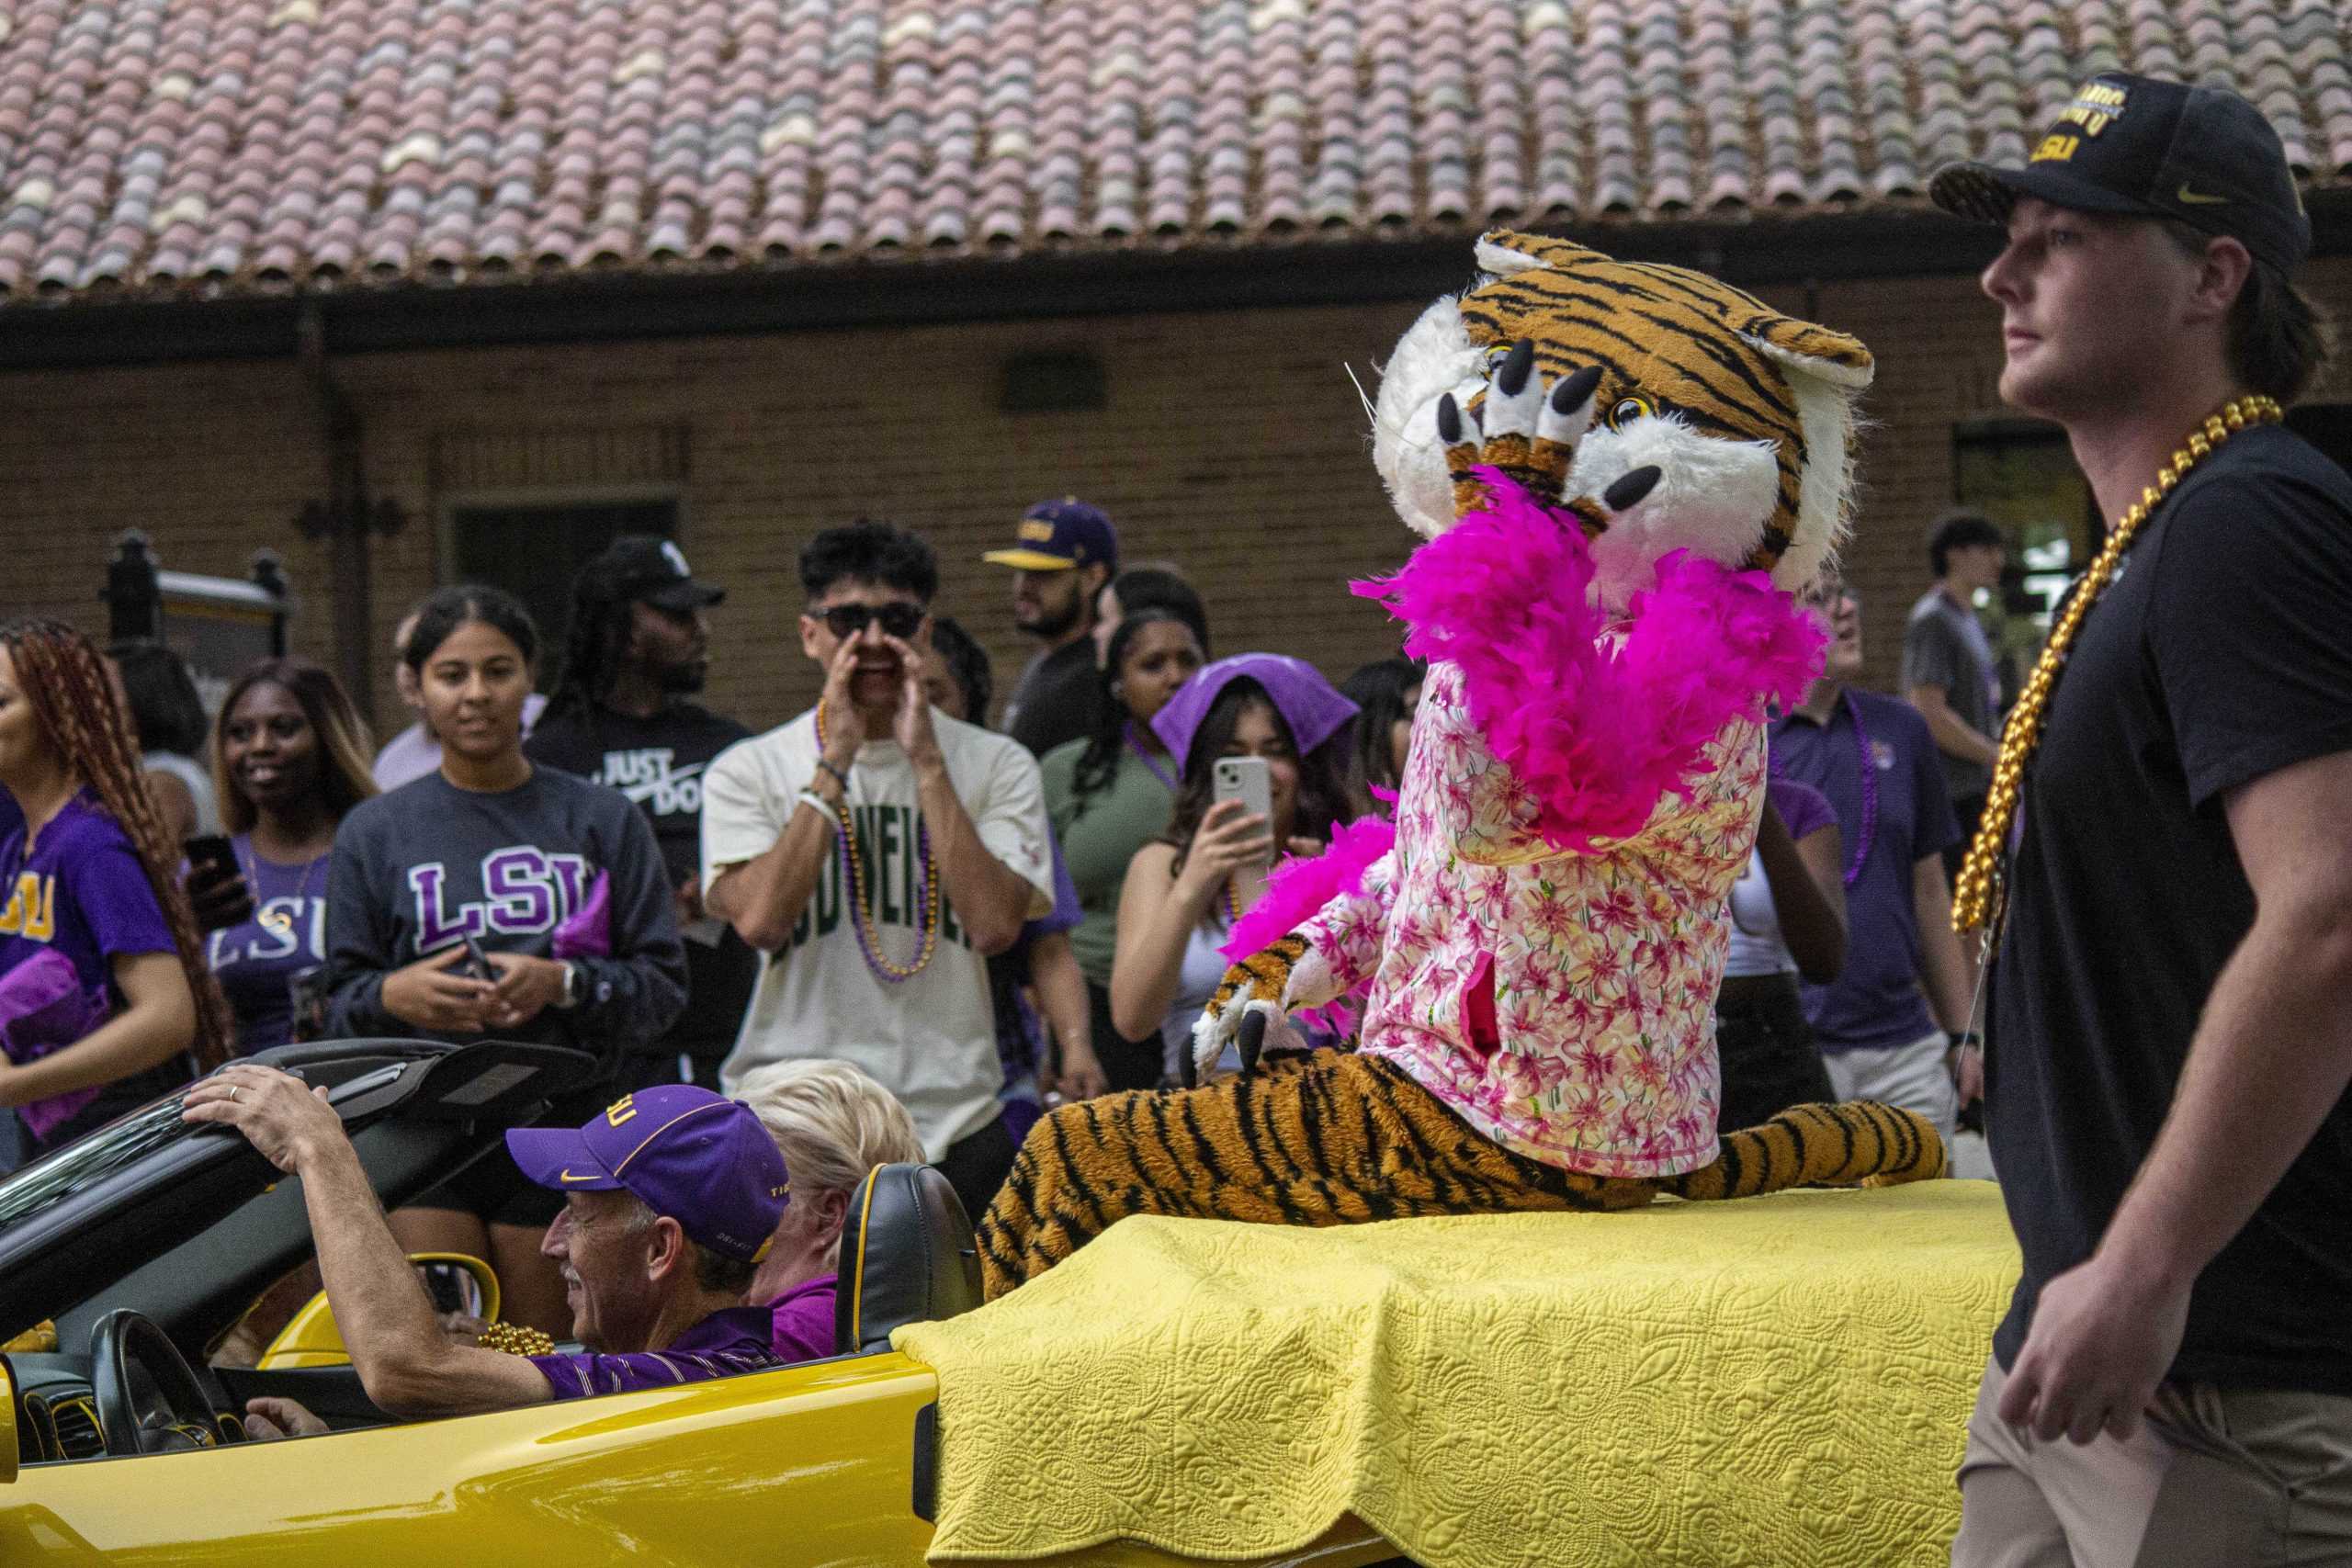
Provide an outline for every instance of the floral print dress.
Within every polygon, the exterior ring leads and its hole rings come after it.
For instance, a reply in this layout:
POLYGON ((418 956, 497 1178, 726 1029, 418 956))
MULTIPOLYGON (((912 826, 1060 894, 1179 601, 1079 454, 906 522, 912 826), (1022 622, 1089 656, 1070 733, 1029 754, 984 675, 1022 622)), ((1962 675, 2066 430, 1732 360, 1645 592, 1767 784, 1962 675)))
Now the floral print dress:
POLYGON ((1522 784, 1485 748, 1472 721, 1458 667, 1442 662, 1430 670, 1396 813, 1395 845, 1353 894, 1332 901, 1300 929, 1335 990, 1370 982, 1360 1049, 1395 1063, 1488 1138, 1523 1156, 1588 1175, 1647 1178, 1694 1170, 1715 1157, 1719 1084, 1713 1009, 1728 944, 1727 894, 1750 855, 1763 799, 1767 759, 1761 725, 1735 718, 1708 745, 1684 795, 1667 793, 1635 838, 1601 841, 1591 853, 1561 852, 1528 829, 1537 807, 1522 784))

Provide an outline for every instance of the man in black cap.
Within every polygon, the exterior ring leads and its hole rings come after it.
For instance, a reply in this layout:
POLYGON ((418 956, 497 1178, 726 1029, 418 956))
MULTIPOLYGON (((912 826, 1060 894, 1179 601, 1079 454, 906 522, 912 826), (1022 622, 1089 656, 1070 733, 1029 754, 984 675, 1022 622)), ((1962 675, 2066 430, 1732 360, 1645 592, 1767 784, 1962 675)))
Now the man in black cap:
POLYGON ((1014 568, 1014 618, 1020 629, 1044 641, 1045 649, 1024 668, 1007 701, 1001 728, 1036 757, 1092 732, 1099 693, 1091 630, 1098 594, 1117 570, 1117 538, 1110 520, 1100 509, 1074 498, 1036 502, 1022 515, 1013 547, 985 553, 984 561, 1014 568))
POLYGON ((1980 832, 1954 897, 1958 920, 1995 932, 1987 1133, 2025 1266, 1970 1425, 1955 1563, 2244 1564, 2352 1561, 2352 479, 2277 422, 2325 360, 2325 333, 2291 281, 2311 234, 2279 139, 2254 106, 2228 92, 2111 73, 2086 83, 2021 167, 1956 166, 1937 175, 1932 195, 1948 210, 2006 225, 2008 244, 1982 277, 2003 313, 2006 400, 2062 424, 2111 529, 2008 723, 1980 832))
POLYGON ((694 579, 677 545, 656 536, 625 535, 586 565, 576 581, 563 661, 555 691, 524 750, 532 760, 617 788, 641 807, 653 828, 673 882, 688 964, 688 1008, 667 1035, 643 1043, 621 1065, 623 1089, 683 1080, 716 1087, 718 1064, 732 1047, 756 978, 756 955, 721 921, 708 916, 700 898, 699 863, 704 770, 718 754, 752 732, 684 699, 704 687, 708 667, 708 630, 704 611, 724 600, 724 591, 694 579))

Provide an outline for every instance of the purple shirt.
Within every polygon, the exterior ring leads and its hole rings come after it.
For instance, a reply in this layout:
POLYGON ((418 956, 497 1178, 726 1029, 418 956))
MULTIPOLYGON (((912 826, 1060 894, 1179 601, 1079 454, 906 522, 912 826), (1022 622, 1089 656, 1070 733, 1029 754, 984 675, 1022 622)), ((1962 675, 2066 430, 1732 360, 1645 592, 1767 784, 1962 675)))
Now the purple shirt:
POLYGON ((1774 761, 1792 778, 1817 788, 1836 808, 1849 864, 1859 851, 1863 863, 1846 890, 1849 938, 1845 965, 1831 985, 1802 987, 1804 1009, 1824 1051, 1905 1046, 1930 1035, 1936 1026, 1921 985, 1921 953, 1913 881, 1917 862, 1939 855, 1960 837, 1934 742, 1920 714, 1905 701, 1849 687, 1826 727, 1799 712, 1777 720, 1770 739, 1774 761), (1861 752, 1868 750, 1876 784, 1874 829, 1864 846, 1861 752), (1863 732, 1857 734, 1854 708, 1861 715, 1863 732))
POLYGON ((1768 802, 1778 812, 1792 843, 1801 840, 1826 826, 1835 825, 1838 819, 1834 807, 1818 789, 1792 778, 1774 776, 1768 781, 1768 802))
POLYGON ((801 1283, 774 1300, 766 1309, 771 1314, 771 1344, 773 1355, 781 1362, 797 1362, 826 1358, 835 1354, 836 1274, 828 1274, 801 1283))
POLYGON ((765 1370, 781 1364, 770 1348, 771 1315, 766 1307, 735 1307, 715 1312, 686 1330, 662 1350, 619 1353, 584 1351, 528 1357, 548 1379, 556 1400, 591 1397, 672 1386, 765 1370))
POLYGON ((21 825, 0 844, 0 893, 6 900, 0 913, 0 972, 5 972, 46 947, 68 957, 85 987, 111 987, 111 961, 115 956, 175 951, 174 938, 141 861, 120 827, 86 789, 66 803, 40 833, 28 856, 21 825))
POLYGON ((292 1010, 290 986, 295 975, 323 964, 329 855, 303 864, 286 864, 265 859, 253 850, 249 833, 232 838, 236 860, 249 880, 255 906, 254 914, 243 924, 211 933, 206 950, 208 964, 217 976, 235 1015, 240 1050, 248 1054, 286 1043, 291 1039, 292 1010))

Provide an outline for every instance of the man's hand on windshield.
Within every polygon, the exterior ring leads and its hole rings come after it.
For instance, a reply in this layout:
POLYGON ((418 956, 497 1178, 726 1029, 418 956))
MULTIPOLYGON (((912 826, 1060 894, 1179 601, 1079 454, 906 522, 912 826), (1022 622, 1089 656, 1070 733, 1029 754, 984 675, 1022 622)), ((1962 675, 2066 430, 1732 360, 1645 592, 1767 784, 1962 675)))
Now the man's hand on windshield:
POLYGON ((331 1430, 325 1423, 295 1400, 272 1396, 261 1396, 249 1399, 243 1422, 248 1438, 254 1440, 275 1440, 280 1438, 322 1435, 331 1430))
POLYGON ((222 1122, 235 1127, 277 1168, 290 1174, 321 1150, 348 1145, 339 1118, 328 1103, 325 1086, 312 1089, 288 1073, 252 1063, 232 1063, 190 1087, 184 1099, 183 1120, 191 1122, 222 1122))

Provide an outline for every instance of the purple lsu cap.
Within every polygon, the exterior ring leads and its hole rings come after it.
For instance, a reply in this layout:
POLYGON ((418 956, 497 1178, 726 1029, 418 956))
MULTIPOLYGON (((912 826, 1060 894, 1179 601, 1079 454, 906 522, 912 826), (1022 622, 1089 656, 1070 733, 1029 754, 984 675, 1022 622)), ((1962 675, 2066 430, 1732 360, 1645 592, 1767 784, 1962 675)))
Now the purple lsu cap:
POLYGON ((1193 739, 1224 688, 1236 679, 1252 679, 1265 691, 1302 754, 1312 751, 1358 715, 1358 706, 1337 691, 1312 665, 1293 657, 1264 653, 1244 653, 1212 662, 1196 671, 1154 716, 1151 726, 1181 766, 1186 766, 1193 739))
POLYGON ((695 1085, 668 1084, 644 1088, 623 1097, 579 1128, 513 1129, 505 1134, 508 1150, 526 1179, 558 1191, 627 1190, 659 1214, 673 1218, 691 1239, 729 1258, 755 1262, 763 1259, 788 1201, 788 1177, 783 1156, 751 1108, 695 1085))

